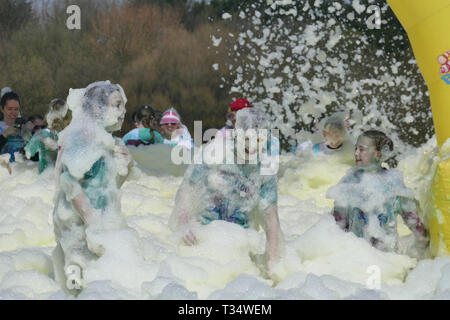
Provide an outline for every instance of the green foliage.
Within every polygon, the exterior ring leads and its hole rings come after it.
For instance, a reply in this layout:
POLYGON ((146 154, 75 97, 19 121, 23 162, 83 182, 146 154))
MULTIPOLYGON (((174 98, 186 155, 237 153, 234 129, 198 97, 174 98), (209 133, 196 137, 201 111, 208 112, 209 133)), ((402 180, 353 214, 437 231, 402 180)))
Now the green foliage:
POLYGON ((32 20, 34 20, 31 4, 28 0, 2 0, 0 7, 0 40, 8 39, 11 34, 15 31, 21 28, 32 20))
POLYGON ((128 98, 127 109, 127 117, 130 121, 126 121, 119 136, 131 129, 131 113, 145 103, 164 112, 170 105, 179 111, 184 123, 192 130, 194 120, 202 119, 204 129, 223 126, 229 98, 227 88, 219 89, 221 82, 221 75, 212 69, 212 64, 222 58, 207 48, 211 42, 210 35, 215 30, 206 20, 191 31, 182 22, 183 16, 177 8, 145 3, 132 5, 116 6, 100 9, 93 3, 80 0, 71 2, 80 5, 82 16, 82 27, 80 31, 67 29, 65 23, 68 16, 65 12, 64 1, 58 2, 40 22, 33 21, 16 28, 13 32, 8 33, 8 40, 0 43, 0 87, 9 86, 22 97, 22 115, 27 116, 37 113, 43 115, 47 112, 48 104, 53 98, 66 98, 69 88, 78 88, 87 86, 91 82, 108 79, 123 86, 128 98))
MULTIPOLYGON (((241 94, 230 96, 229 89, 234 80, 226 66, 244 64, 247 55, 244 49, 238 55, 230 53, 222 47, 233 48, 233 43, 228 34, 250 29, 249 21, 222 21, 221 16, 225 12, 235 15, 249 7, 262 12, 262 21, 278 18, 264 15, 260 0, 212 0, 209 4, 187 0, 135 0, 126 5, 120 6, 104 1, 78 0, 64 0, 52 1, 53 5, 39 21, 33 15, 30 4, 25 0, 3 0, 0 10, 0 58, 0 87, 9 86, 21 96, 24 116, 36 113, 45 115, 50 99, 67 97, 69 88, 85 87, 91 82, 108 79, 123 86, 128 97, 127 110, 127 120, 122 129, 122 134, 131 129, 131 115, 140 105, 149 104, 154 108, 164 111, 170 106, 179 110, 185 124, 192 130, 194 120, 203 120, 203 129, 219 128, 224 125, 227 107, 231 100, 241 94), (75 4, 81 7, 82 21, 81 30, 67 30, 66 25, 68 4, 75 4), (223 38, 220 50, 211 45, 211 35, 223 38), (211 66, 216 63, 220 65, 219 71, 215 71, 211 66)), ((404 50, 410 50, 408 40, 401 26, 383 0, 360 0, 364 4, 374 3, 383 8, 383 17, 387 22, 380 31, 369 32, 368 40, 372 43, 374 51, 380 49, 395 56, 402 56, 404 50), (392 39, 384 43, 382 39, 392 39)), ((363 15, 352 21, 346 18, 347 12, 354 11, 351 5, 345 7, 346 12, 339 17, 328 12, 329 1, 322 2, 323 6, 315 7, 314 0, 297 1, 297 6, 300 11, 307 2, 315 13, 314 18, 326 21, 332 16, 345 26, 345 34, 368 32, 363 15)), ((301 24, 308 24, 307 17, 301 24)))

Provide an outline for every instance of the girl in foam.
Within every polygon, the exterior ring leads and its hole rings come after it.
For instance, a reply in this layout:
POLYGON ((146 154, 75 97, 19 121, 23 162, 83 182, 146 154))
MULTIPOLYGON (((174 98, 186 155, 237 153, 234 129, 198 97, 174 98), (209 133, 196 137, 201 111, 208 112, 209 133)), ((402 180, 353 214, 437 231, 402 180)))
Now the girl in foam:
MULTIPOLYGON (((276 172, 267 173, 262 170, 264 163, 261 147, 266 148, 268 139, 258 135, 256 143, 250 143, 243 136, 241 140, 235 133, 234 144, 225 143, 225 152, 210 161, 204 160, 204 163, 191 165, 186 172, 183 182, 177 191, 174 208, 169 223, 173 231, 181 230, 185 244, 194 245, 198 242, 193 231, 198 223, 205 225, 217 220, 221 220, 237 224, 245 228, 250 228, 258 230, 261 225, 266 233, 265 271, 270 273, 273 264, 279 260, 283 246, 283 238, 279 223, 277 203, 278 195, 276 172), (229 163, 227 153, 237 159, 237 164, 229 163), (253 164, 250 160, 252 156, 256 155, 259 149, 258 159, 253 164)), ((237 112, 236 129, 245 132, 249 129, 266 129, 267 123, 264 113, 258 110, 246 108, 237 112)), ((211 143, 205 146, 204 156, 222 148, 224 139, 214 139, 211 143)))
POLYGON ((135 118, 137 127, 126 134, 123 138, 124 143, 128 146, 130 145, 137 146, 142 145, 160 144, 164 143, 164 140, 160 133, 154 129, 154 122, 155 118, 153 109, 147 105, 143 105, 145 106, 140 107, 136 113, 135 118))
POLYGON ((31 139, 25 147, 25 156, 29 159, 39 153, 39 173, 42 173, 47 168, 49 164, 54 164, 56 160, 59 148, 58 141, 58 133, 68 126, 72 118, 71 113, 63 99, 53 99, 50 103, 48 112, 46 116, 48 127, 34 134, 31 139))
POLYGON ((67 103, 73 114, 73 119, 69 126, 60 133, 60 143, 61 147, 55 168, 55 175, 57 185, 53 218, 55 235, 57 246, 53 253, 56 280, 69 292, 77 294, 79 286, 67 287, 67 276, 76 268, 82 272, 89 262, 96 259, 104 253, 104 249, 95 238, 100 230, 116 230, 122 228, 125 224, 120 208, 120 196, 119 189, 125 180, 133 164, 132 158, 121 139, 113 137, 112 132, 120 129, 124 120, 126 99, 124 92, 120 85, 106 81, 93 83, 85 89, 70 90, 67 103))
POLYGON ((181 146, 190 149, 193 147, 193 141, 187 127, 181 123, 181 119, 178 113, 173 107, 163 113, 160 123, 163 132, 164 139, 164 143, 173 146, 181 146))
POLYGON ((343 230, 352 232, 359 237, 364 238, 377 248, 381 250, 390 252, 398 250, 397 216, 400 215, 415 237, 415 248, 417 254, 424 254, 429 242, 428 232, 425 228, 418 214, 413 192, 404 185, 401 172, 394 169, 387 170, 381 166, 383 160, 393 149, 393 142, 382 132, 374 130, 369 130, 360 135, 357 141, 354 155, 357 167, 350 169, 344 178, 335 186, 328 190, 327 196, 335 201, 332 213, 337 223, 343 230))

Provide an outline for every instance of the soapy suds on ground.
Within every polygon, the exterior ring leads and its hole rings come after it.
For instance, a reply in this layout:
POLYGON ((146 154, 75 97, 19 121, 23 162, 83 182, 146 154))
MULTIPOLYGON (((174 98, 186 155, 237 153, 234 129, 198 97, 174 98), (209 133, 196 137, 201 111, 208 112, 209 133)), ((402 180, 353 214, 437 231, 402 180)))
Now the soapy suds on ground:
MULTIPOLYGON (((407 255, 381 252, 371 247, 367 242, 339 229, 330 215, 328 201, 317 196, 304 199, 302 191, 312 195, 311 184, 294 184, 285 176, 279 177, 279 198, 278 209, 286 244, 282 260, 275 268, 274 280, 264 279, 261 272, 251 259, 249 253, 259 254, 264 251, 265 233, 246 229, 234 224, 218 221, 197 229, 199 242, 197 246, 189 247, 180 242, 180 236, 169 231, 168 223, 176 191, 183 177, 164 176, 154 177, 138 171, 122 187, 122 210, 129 228, 104 235, 103 242, 107 244, 105 255, 89 265, 84 275, 85 288, 77 299, 373 299, 415 299, 450 298, 450 258, 426 259, 419 261, 407 255), (381 278, 380 289, 371 290, 375 273, 371 266, 378 266, 381 278)), ((65 294, 54 280, 51 253, 55 245, 51 216, 53 208, 54 172, 52 167, 39 176, 37 164, 28 162, 14 163, 12 176, 2 167, 0 171, 0 204, 0 298, 5 299, 73 299, 65 294)), ((398 165, 404 172, 406 182, 417 179, 418 174, 414 167, 421 163, 436 145, 431 141, 398 165)), ((338 180, 344 173, 339 163, 330 179, 331 170, 320 173, 323 163, 316 166, 310 162, 307 170, 314 170, 318 179, 323 175, 323 182, 338 180)), ((407 253, 410 237, 405 230, 401 239, 403 251, 407 253)), ((283 155, 281 163, 289 163, 291 155, 283 155)), ((297 169, 290 168, 298 176, 306 176, 297 169)), ((416 197, 420 198, 420 186, 416 184, 416 197)), ((312 188, 327 188, 319 183, 312 188)))

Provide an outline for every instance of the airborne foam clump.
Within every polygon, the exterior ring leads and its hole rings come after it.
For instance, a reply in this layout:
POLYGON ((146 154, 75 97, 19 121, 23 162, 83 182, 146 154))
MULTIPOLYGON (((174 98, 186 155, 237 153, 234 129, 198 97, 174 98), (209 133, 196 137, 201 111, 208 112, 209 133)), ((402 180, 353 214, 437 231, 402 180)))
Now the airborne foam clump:
MULTIPOLYGON (((270 114, 273 127, 280 129, 282 142, 302 143, 306 126, 301 120, 317 114, 341 111, 351 114, 360 111, 364 115, 354 126, 355 135, 370 127, 381 128, 392 138, 395 144, 402 146, 401 141, 417 145, 430 139, 432 135, 432 122, 428 115, 422 116, 424 108, 430 105, 423 92, 427 90, 417 66, 410 51, 402 51, 403 56, 391 54, 388 49, 382 49, 390 42, 391 35, 366 28, 367 8, 358 0, 354 0, 346 4, 315 0, 313 8, 307 3, 302 7, 293 1, 261 1, 241 8, 240 18, 246 21, 236 38, 223 36, 232 44, 224 49, 234 64, 224 65, 221 72, 225 72, 224 85, 231 93, 246 97, 258 108, 265 109, 270 114), (361 25, 368 31, 364 35, 357 29, 351 29, 354 24, 361 25), (301 107, 307 104, 311 106, 307 111, 301 107), (326 3, 328 7, 327 13, 322 10, 326 3), (240 58, 243 51, 247 59, 240 58), (291 15, 294 10, 297 14, 291 15)), ((388 6, 383 6, 380 11, 383 17, 387 16, 388 6)), ((395 24, 394 17, 389 17, 388 23, 395 24)), ((397 153, 405 151, 398 148, 397 153)), ((397 32, 404 32, 399 27, 397 32)))
POLYGON ((233 18, 232 17, 232 15, 228 13, 223 13, 222 18, 223 19, 225 20, 233 18))

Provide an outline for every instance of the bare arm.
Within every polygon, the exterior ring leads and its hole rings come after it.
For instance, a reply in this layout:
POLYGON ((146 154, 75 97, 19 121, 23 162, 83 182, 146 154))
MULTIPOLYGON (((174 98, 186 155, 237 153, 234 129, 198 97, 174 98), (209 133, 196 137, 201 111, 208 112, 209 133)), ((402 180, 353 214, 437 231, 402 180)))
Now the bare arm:
POLYGON ((91 225, 94 221, 94 217, 92 209, 86 196, 84 192, 82 190, 72 201, 72 203, 74 207, 86 225, 91 225))
POLYGON ((278 214, 276 206, 271 205, 267 208, 264 216, 265 218, 265 224, 266 228, 265 229, 267 241, 266 252, 268 258, 268 262, 278 261, 280 257, 280 250, 281 245, 280 241, 282 237, 278 214))
POLYGON ((429 244, 429 234, 423 223, 420 218, 415 201, 411 199, 403 197, 399 197, 400 203, 400 214, 404 222, 413 233, 415 237, 417 242, 423 247, 427 247, 429 244))

